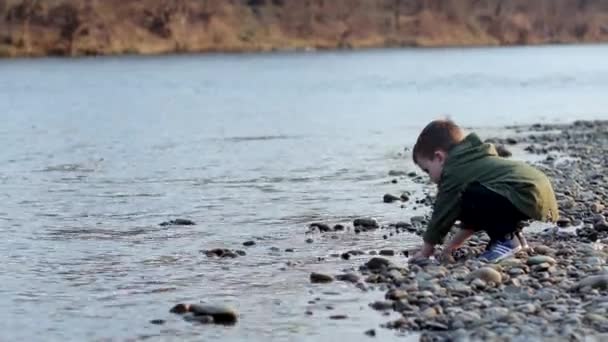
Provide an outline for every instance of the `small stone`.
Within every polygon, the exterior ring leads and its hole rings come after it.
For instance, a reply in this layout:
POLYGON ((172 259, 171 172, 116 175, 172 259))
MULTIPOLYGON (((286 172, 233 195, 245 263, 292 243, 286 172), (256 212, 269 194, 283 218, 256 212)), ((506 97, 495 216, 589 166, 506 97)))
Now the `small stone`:
POLYGON ((196 316, 210 316, 213 318, 213 322, 219 324, 235 324, 238 318, 238 314, 233 310, 227 307, 217 305, 197 304, 193 304, 189 306, 189 311, 193 313, 196 316))
POLYGON ((581 290, 585 288, 598 289, 604 290, 608 289, 608 274, 602 274, 598 275, 588 276, 580 281, 575 285, 574 289, 581 290))
POLYGON ((160 325, 164 324, 167 321, 160 319, 154 319, 150 321, 151 324, 160 325))
POLYGON ((343 315, 339 314, 340 315, 333 315, 329 317, 330 319, 335 320, 340 320, 347 319, 348 317, 347 315, 343 315))
POLYGON ((518 306, 516 309, 517 312, 520 312, 524 314, 533 314, 538 311, 538 308, 534 305, 530 303, 529 303, 518 306))
POLYGON ((294 249, 292 248, 287 248, 286 247, 285 252, 294 252, 294 249))
POLYGON ((372 337, 375 337, 376 335, 376 331, 374 329, 370 329, 366 331, 365 330, 365 335, 372 337))
POLYGON ((549 256, 543 255, 538 255, 528 258, 527 263, 527 264, 531 266, 540 264, 545 263, 552 265, 556 264, 556 260, 553 258, 549 256))
POLYGON ((547 262, 542 262, 544 263, 537 264, 532 266, 531 271, 537 273, 535 272, 540 272, 547 271, 551 266, 552 265, 547 262))
POLYGON ((517 276, 525 274, 525 271, 522 269, 518 267, 514 267, 514 268, 509 269, 508 274, 512 276, 517 276))
POLYGON ((406 192, 405 192, 400 195, 400 200, 404 202, 405 202, 409 201, 410 197, 410 194, 406 192))
POLYGON ((571 219, 567 217, 560 217, 557 221, 557 226, 562 227, 566 227, 570 225, 571 223, 571 219))
POLYGON ((316 223, 311 223, 309 226, 310 229, 314 229, 315 228, 319 230, 321 232, 328 232, 333 230, 327 224, 318 222, 314 222, 316 223))
POLYGON ((310 275, 310 279, 311 283, 328 283, 333 281, 334 280, 332 276, 324 274, 313 272, 310 275))
POLYGON ((421 312, 421 316, 425 318, 426 319, 430 319, 434 318, 438 315, 437 311, 434 307, 430 307, 421 312))
POLYGON ((161 226, 176 225, 193 225, 197 224, 193 221, 188 219, 183 219, 178 218, 178 219, 172 220, 165 222, 163 222, 159 225, 161 226))
POLYGON ((504 145, 498 145, 496 146, 495 146, 497 154, 501 157, 507 158, 512 156, 512 152, 507 149, 504 145))
POLYGON ((306 239, 306 243, 312 243, 315 241, 311 238, 307 238, 309 239, 306 239))
POLYGON ((375 257, 371 259, 364 265, 370 270, 381 270, 385 268, 387 268, 391 265, 390 261, 384 258, 376 257, 375 257))
POLYGON ((390 170, 388 173, 388 175, 393 177, 404 176, 407 174, 405 171, 397 170, 390 170))
POLYGON ((394 195, 390 194, 385 194, 383 197, 383 202, 386 203, 390 203, 401 200, 400 199, 400 198, 394 195))
POLYGON ((245 256, 246 254, 246 252, 242 250, 235 250, 235 253, 241 256, 245 256))
POLYGON ((393 302, 391 301, 377 301, 375 302, 370 304, 371 307, 376 310, 380 311, 387 310, 391 310, 393 307, 393 302))
POLYGON ((181 303, 176 305, 172 308, 170 310, 171 313, 179 314, 183 314, 187 312, 189 312, 189 306, 190 305, 181 303))
POLYGON ((383 235, 383 239, 386 239, 384 240, 388 239, 388 236, 387 235, 383 235))
POLYGON ((305 314, 311 316, 309 315, 313 315, 313 312, 311 310, 307 310, 305 313, 305 314))
POLYGON ((599 232, 608 232, 608 222, 605 220, 599 220, 601 221, 597 221, 594 225, 594 229, 599 232))
POLYGON ((496 284, 500 284, 502 281, 502 277, 500 273, 494 269, 490 267, 483 267, 475 271, 470 274, 470 279, 480 279, 486 282, 492 282, 496 284))
POLYGON ((388 291, 385 296, 386 299, 393 300, 393 301, 408 298, 408 294, 406 291, 398 289, 395 289, 388 291))
POLYGON ((348 282, 355 283, 359 282, 360 278, 357 274, 353 273, 344 273, 346 274, 337 275, 336 278, 337 280, 342 281, 348 282))
POLYGON ((351 256, 348 252, 344 253, 343 253, 340 255, 342 259, 347 260, 349 260, 351 256))
POLYGON ((391 182, 393 184, 397 184, 398 182, 398 180, 396 179, 392 179, 391 182))
POLYGON ((243 245, 248 247, 251 246, 255 245, 256 244, 255 241, 247 241, 243 243, 243 245))
POLYGON ((591 212, 598 214, 602 213, 605 208, 606 207, 602 204, 597 202, 595 203, 593 203, 590 208, 591 212))
POLYGON ((346 228, 344 226, 340 224, 337 224, 333 227, 334 231, 342 231, 346 228))
POLYGON ((380 255, 385 256, 394 256, 395 254, 394 250, 380 250, 379 253, 380 255))
POLYGON ((554 255, 556 252, 556 250, 550 247, 543 245, 538 245, 533 248, 534 252, 543 255, 554 255))
POLYGON ((359 226, 363 227, 367 229, 372 229, 379 228, 379 224, 377 220, 374 218, 358 218, 353 221, 353 226, 359 226))

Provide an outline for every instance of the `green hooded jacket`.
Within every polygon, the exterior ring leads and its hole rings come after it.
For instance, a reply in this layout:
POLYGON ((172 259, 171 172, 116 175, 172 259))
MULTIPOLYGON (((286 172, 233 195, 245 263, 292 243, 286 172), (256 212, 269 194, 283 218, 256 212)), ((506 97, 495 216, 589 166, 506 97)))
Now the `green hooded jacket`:
POLYGON ((423 238, 425 242, 435 245, 440 244, 460 215, 460 206, 461 194, 470 183, 477 181, 489 189, 509 199, 514 206, 530 218, 541 221, 556 221, 559 215, 555 196, 551 183, 545 174, 527 163, 503 158, 498 156, 494 145, 482 142, 476 134, 471 133, 461 142, 450 150, 444 164, 431 219, 423 238))

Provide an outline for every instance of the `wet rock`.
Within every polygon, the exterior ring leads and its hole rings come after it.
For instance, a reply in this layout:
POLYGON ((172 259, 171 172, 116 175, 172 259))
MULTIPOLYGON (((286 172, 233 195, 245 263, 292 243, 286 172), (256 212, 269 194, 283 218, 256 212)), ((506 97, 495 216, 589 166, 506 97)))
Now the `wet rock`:
POLYGON ((360 279, 360 276, 354 273, 344 273, 346 274, 341 274, 336 276, 336 279, 340 281, 342 281, 354 283, 358 283, 360 279))
POLYGON ((393 308, 393 302, 391 301, 377 301, 369 305, 375 310, 381 311, 388 310, 389 310, 393 308))
POLYGON ((482 280, 487 283, 488 282, 492 282, 495 284, 500 284, 502 281, 502 277, 501 273, 490 267, 483 267, 477 270, 476 270, 470 274, 469 279, 471 280, 478 279, 482 280))
POLYGON ((212 316, 214 323, 223 324, 231 324, 236 323, 238 318, 238 314, 233 310, 227 307, 218 305, 196 304, 192 304, 189 308, 192 313, 197 316, 212 316))
POLYGON ((365 330, 364 334, 371 337, 375 337, 376 335, 376 331, 374 329, 370 329, 366 331, 365 330))
POLYGON ((497 145, 496 147, 495 145, 496 151, 500 157, 502 157, 507 158, 512 156, 512 152, 507 149, 504 145, 497 145))
POLYGON ((333 281, 334 280, 332 276, 324 274, 313 272, 310 275, 310 279, 311 283, 328 283, 333 281))
POLYGON ((396 179, 392 179, 391 182, 393 184, 397 184, 398 182, 398 180, 396 179))
POLYGON ((247 247, 252 246, 256 244, 255 241, 245 241, 247 242, 243 242, 243 245, 247 247))
POLYGON ((560 217, 557 222, 556 222, 559 227, 566 227, 570 226, 571 222, 571 219, 567 217, 560 217))
POLYGON ((404 202, 407 202, 410 198, 410 194, 406 192, 405 192, 400 195, 400 200, 404 202))
POLYGON ((218 248, 210 250, 206 250, 200 251, 203 253, 208 257, 229 258, 234 258, 239 257, 237 253, 228 249, 218 248))
POLYGON ((388 173, 388 175, 394 177, 403 176, 407 175, 407 173, 406 171, 396 170, 390 170, 388 173))
POLYGON ((386 256, 394 256, 395 254, 394 250, 390 250, 386 249, 385 250, 381 250, 379 251, 379 255, 386 256))
POLYGON ((306 243, 310 243, 309 244, 314 242, 315 241, 311 238, 309 238, 305 240, 306 243))
POLYGON ((312 230, 317 229, 321 232, 329 232, 333 230, 328 225, 324 223, 317 222, 309 225, 309 229, 312 230))
POLYGON ((233 310, 227 307, 219 305, 197 304, 177 304, 169 311, 172 313, 181 314, 192 313, 194 316, 186 316, 185 318, 201 322, 210 320, 201 316, 208 316, 212 318, 212 321, 206 323, 229 324, 233 324, 237 322, 238 318, 238 314, 233 310))
POLYGON ((343 253, 340 255, 343 260, 349 260, 351 256, 349 253, 343 253))
POLYGON ((292 248, 287 248, 286 247, 285 252, 294 252, 294 249, 292 248))
POLYGON ((400 199, 400 198, 394 195, 390 194, 385 194, 383 197, 383 202, 386 203, 390 203, 401 200, 400 199))
POLYGON ((179 218, 177 219, 168 221, 160 223, 159 225, 161 226, 178 225, 193 225, 197 224, 193 221, 188 219, 183 219, 179 218))
POLYGON ((377 220, 374 218, 358 218, 353 221, 353 226, 358 227, 356 226, 362 227, 366 229, 374 229, 379 228, 379 224, 377 220))
POLYGON ((594 225, 594 229, 599 232, 608 232, 608 222, 605 220, 599 220, 601 221, 597 221, 594 225))
POLYGON ((280 248, 273 246, 268 249, 272 252, 280 252, 280 248))
POLYGON ((346 228, 344 226, 340 224, 337 224, 333 227, 334 231, 342 231, 346 228))
POLYGON ((385 298, 389 300, 393 300, 394 301, 403 299, 408 298, 408 294, 406 291, 398 289, 394 289, 390 290, 386 293, 385 298))
POLYGON ((335 320, 341 320, 346 319, 349 317, 346 315, 340 314, 338 315, 333 315, 329 316, 330 319, 335 320))
POLYGON ((391 264, 391 262, 385 258, 375 257, 371 259, 365 264, 366 268, 372 271, 379 271, 389 267, 391 264))
POLYGON ((556 263, 555 259, 549 256, 543 255, 539 255, 528 258, 527 263, 527 264, 531 266, 546 263, 552 265, 556 263))
POLYGON ((518 140, 512 137, 508 137, 505 141, 506 143, 510 145, 514 145, 517 144, 518 140))
POLYGON ((246 254, 246 252, 242 250, 235 250, 235 253, 239 255, 240 256, 245 256, 246 254))
POLYGON ((400 221, 395 224, 395 227, 398 229, 407 229, 405 230, 412 228, 412 224, 408 223, 409 222, 404 222, 400 221))
POLYGON ((154 319, 150 321, 151 324, 160 325, 164 324, 167 321, 160 319, 154 319))

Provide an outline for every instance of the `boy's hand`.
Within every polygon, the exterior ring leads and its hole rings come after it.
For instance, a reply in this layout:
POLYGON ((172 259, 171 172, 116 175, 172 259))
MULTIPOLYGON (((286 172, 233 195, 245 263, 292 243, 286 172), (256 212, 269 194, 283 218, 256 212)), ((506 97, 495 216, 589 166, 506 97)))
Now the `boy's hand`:
POLYGON ((413 257, 409 260, 412 261, 429 258, 429 257, 433 255, 434 251, 434 246, 425 242, 421 249, 412 256, 413 257))

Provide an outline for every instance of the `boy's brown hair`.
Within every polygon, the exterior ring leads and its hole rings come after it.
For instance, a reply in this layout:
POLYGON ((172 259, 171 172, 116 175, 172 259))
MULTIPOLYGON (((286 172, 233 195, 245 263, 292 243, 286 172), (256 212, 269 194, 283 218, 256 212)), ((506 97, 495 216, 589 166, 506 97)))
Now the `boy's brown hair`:
POLYGON ((436 151, 441 150, 447 152, 454 146, 464 139, 464 131, 450 119, 439 119, 431 122, 422 130, 413 149, 413 160, 417 165, 419 158, 424 158, 430 160, 432 160, 436 151))

